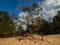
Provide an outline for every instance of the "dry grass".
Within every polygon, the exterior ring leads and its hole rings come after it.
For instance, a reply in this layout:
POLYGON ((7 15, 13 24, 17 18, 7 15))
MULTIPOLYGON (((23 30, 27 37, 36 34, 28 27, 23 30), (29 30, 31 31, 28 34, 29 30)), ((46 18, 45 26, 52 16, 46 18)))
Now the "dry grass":
POLYGON ((21 37, 14 38, 16 37, 10 38, 3 38, 5 39, 1 38, 0 39, 0 45, 60 45, 60 35, 52 35, 44 36, 44 39, 43 37, 44 40, 41 40, 41 36, 35 34, 31 35, 33 36, 33 38, 29 36, 25 38, 23 38, 23 39, 19 41, 19 40, 17 39, 21 37), (47 36, 47 40, 46 38, 47 36))

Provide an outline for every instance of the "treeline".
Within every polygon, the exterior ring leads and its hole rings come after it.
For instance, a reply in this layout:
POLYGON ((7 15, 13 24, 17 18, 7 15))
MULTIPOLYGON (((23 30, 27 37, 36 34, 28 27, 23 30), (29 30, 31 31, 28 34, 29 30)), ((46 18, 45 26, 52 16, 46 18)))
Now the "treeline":
POLYGON ((14 35, 16 33, 15 28, 14 22, 13 21, 8 13, 9 12, 1 11, 0 12, 0 37, 5 37, 14 35))
POLYGON ((53 34, 60 34, 60 11, 57 11, 57 15, 55 15, 52 19, 52 21, 48 22, 49 21, 45 21, 45 22, 41 27, 39 30, 40 33, 41 31, 44 35, 53 34))
MULTIPOLYGON (((29 28, 25 31, 23 29, 21 25, 19 25, 19 27, 16 31, 16 24, 12 18, 8 13, 9 12, 1 11, 0 12, 0 37, 10 37, 20 35, 23 33, 28 32, 30 31, 28 30, 29 28)), ((37 33, 41 33, 45 35, 52 34, 60 34, 60 11, 57 12, 57 15, 54 16, 51 22, 45 20, 38 17, 37 19, 36 17, 37 23, 39 25, 32 25, 30 26, 32 30, 31 30, 34 34, 36 32, 37 33)))
POLYGON ((39 13, 37 13, 43 11, 43 8, 39 8, 39 5, 36 3, 35 3, 31 6, 32 7, 28 6, 23 7, 25 6, 20 7, 19 5, 19 10, 22 10, 26 15, 24 17, 22 14, 22 17, 19 17, 14 14, 10 15, 9 16, 8 12, 4 11, 0 11, 0 37, 10 37, 15 36, 22 35, 30 33, 34 33, 38 34, 42 33, 43 35, 54 34, 60 34, 60 11, 57 11, 57 15, 56 15, 51 19, 50 17, 47 22, 43 17, 43 13, 41 16, 38 16, 39 13), (28 28, 24 31, 22 27, 23 24, 24 26, 24 23, 27 27, 28 28), (21 23, 18 25, 16 24, 21 23), (22 9, 20 9, 20 8, 21 8, 22 9), (21 19, 23 20, 20 20, 21 19))

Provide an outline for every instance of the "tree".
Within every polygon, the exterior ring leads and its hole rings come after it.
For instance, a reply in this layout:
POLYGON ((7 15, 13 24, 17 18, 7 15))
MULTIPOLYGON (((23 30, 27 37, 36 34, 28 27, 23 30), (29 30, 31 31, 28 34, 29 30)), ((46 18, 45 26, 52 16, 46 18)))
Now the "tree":
POLYGON ((55 33, 60 33, 60 11, 57 11, 57 15, 53 17, 53 23, 55 27, 55 33))
POLYGON ((11 18, 8 13, 4 11, 0 11, 0 30, 1 34, 0 35, 4 36, 2 37, 10 36, 15 33, 15 28, 13 20, 11 18))
MULTIPOLYGON (((16 20, 16 22, 21 24, 22 25, 26 25, 27 27, 26 31, 25 30, 24 34, 25 35, 26 34, 25 31, 26 33, 27 31, 30 35, 31 37, 31 33, 32 34, 36 33, 37 35, 37 32, 41 33, 42 34, 40 34, 42 38, 43 38, 43 37, 42 33, 40 32, 39 31, 40 31, 43 24, 45 24, 45 20, 39 16, 39 12, 44 10, 43 9, 42 7, 41 9, 37 3, 34 3, 31 7, 29 6, 22 7, 22 9, 20 6, 19 11, 21 8, 24 14, 22 14, 22 17, 15 17, 17 16, 12 17, 16 20)), ((20 29, 22 28, 20 28, 19 27, 19 31, 23 31, 21 30, 20 29)), ((41 15, 43 15, 42 13, 41 15)), ((42 39, 42 40, 43 40, 44 39, 42 39)))
POLYGON ((37 28, 36 26, 38 32, 39 31, 40 31, 45 22, 45 20, 39 17, 36 18, 36 22, 37 26, 36 24, 37 28))
MULTIPOLYGON (((20 19, 18 18, 17 21, 22 24, 25 24, 27 26, 27 30, 28 32, 32 33, 33 30, 32 30, 33 28, 32 27, 36 28, 37 27, 37 29, 36 30, 38 30, 39 27, 39 24, 41 24, 43 22, 41 21, 42 19, 38 18, 38 14, 37 14, 39 11, 42 11, 42 8, 38 8, 39 6, 37 3, 35 3, 31 7, 27 6, 23 8, 23 10, 22 10, 25 13, 25 16, 23 15, 22 19, 23 21, 20 20, 21 18, 20 19), (39 22, 37 23, 37 21, 39 22), (38 11, 38 10, 40 10, 38 11), (35 17, 35 16, 37 16, 35 17), (38 20, 40 20, 38 21, 38 20), (37 9, 37 10, 36 9, 37 9), (36 13, 35 13, 36 12, 36 13), (37 18, 38 18, 38 19, 37 18), (37 20, 36 19, 37 19, 37 20), (40 21, 40 22, 39 21, 40 21), (36 26, 36 27, 35 27, 36 26)), ((19 9, 20 9, 20 8, 19 9)))
POLYGON ((22 35, 22 34, 24 31, 21 25, 20 24, 17 30, 17 35, 22 35))

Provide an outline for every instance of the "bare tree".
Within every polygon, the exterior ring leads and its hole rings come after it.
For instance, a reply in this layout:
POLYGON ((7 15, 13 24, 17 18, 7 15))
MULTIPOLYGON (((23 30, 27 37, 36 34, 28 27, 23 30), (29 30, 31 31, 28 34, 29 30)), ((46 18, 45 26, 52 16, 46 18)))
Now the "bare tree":
MULTIPOLYGON (((19 18, 15 16, 15 18, 17 22, 23 25, 25 24, 27 27, 26 31, 30 33, 30 35, 32 38, 33 28, 32 28, 33 25, 38 25, 39 26, 39 23, 41 23, 39 22, 38 24, 37 21, 40 21, 41 20, 41 18, 38 18, 39 16, 38 16, 38 12, 42 11, 43 10, 43 8, 39 8, 39 5, 37 3, 35 3, 30 7, 29 6, 23 7, 22 8, 19 6, 19 11, 21 8, 24 14, 22 14, 22 17, 20 17, 19 18), (38 20, 37 19, 38 19, 38 20), (40 20, 39 19, 40 19, 40 20)), ((43 15, 42 13, 41 15, 43 15)), ((43 21, 42 22, 43 22, 43 21)), ((38 29, 37 30, 38 30, 38 29)))

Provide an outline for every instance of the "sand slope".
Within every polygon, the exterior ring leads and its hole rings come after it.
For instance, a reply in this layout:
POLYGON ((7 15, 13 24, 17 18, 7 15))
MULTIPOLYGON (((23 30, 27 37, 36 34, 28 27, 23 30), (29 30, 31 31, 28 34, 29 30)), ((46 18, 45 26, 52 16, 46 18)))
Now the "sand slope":
POLYGON ((10 38, 3 38, 5 39, 0 38, 0 45, 60 45, 60 35, 52 35, 44 36, 44 40, 41 40, 41 36, 35 34, 31 35, 33 36, 33 38, 29 36, 25 38, 23 38, 23 39, 19 41, 19 40, 17 39, 21 37, 14 38, 16 37, 10 38))

